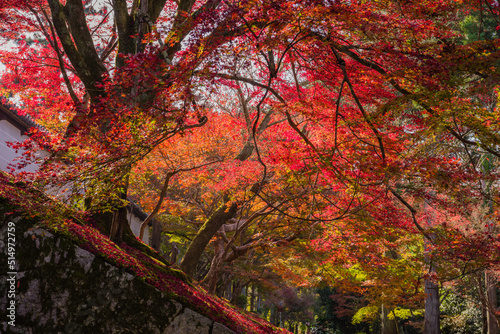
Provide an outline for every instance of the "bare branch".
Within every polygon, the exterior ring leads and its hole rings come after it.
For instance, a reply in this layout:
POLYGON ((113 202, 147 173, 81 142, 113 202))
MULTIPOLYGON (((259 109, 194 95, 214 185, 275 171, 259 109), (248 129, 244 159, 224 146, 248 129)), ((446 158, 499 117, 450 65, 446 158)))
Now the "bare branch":
POLYGON ((416 218, 416 215, 417 211, 400 195, 393 189, 389 188, 390 192, 406 207, 410 210, 412 217, 413 223, 416 227, 429 242, 434 243, 434 241, 432 237, 428 234, 426 232, 418 222, 416 218))

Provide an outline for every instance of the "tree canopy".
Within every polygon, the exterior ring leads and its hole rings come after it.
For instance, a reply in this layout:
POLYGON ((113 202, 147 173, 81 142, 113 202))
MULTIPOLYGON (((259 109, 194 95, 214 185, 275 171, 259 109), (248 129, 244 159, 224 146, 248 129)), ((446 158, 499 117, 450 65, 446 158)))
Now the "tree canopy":
POLYGON ((422 1, 234 0, 123 0, 103 1, 81 0, 0 1, 0 35, 10 46, 1 50, 0 60, 6 67, 1 77, 0 92, 45 129, 32 131, 31 140, 16 146, 27 150, 23 163, 40 158, 33 153, 41 148, 49 152, 37 174, 19 173, 15 176, 43 189, 59 187, 71 193, 67 201, 75 208, 92 213, 110 211, 108 233, 113 240, 120 240, 128 227, 124 211, 130 197, 142 205, 169 237, 168 249, 182 245, 180 267, 214 293, 224 277, 252 277, 263 282, 269 270, 300 286, 316 286, 321 282, 336 285, 338 289, 364 295, 365 307, 385 305, 415 310, 423 306, 423 281, 445 283, 498 265, 498 160, 500 156, 499 71, 499 9, 497 1, 426 0, 422 1))

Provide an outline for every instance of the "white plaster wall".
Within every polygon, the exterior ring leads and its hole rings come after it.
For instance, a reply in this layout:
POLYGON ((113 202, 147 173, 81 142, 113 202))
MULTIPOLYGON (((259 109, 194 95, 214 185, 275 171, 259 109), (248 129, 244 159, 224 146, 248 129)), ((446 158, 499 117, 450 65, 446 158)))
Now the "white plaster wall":
MULTIPOLYGON (((133 215, 130 214, 132 213, 128 213, 127 218, 130 224, 131 229, 134 234, 134 235, 139 236, 140 232, 140 226, 142 222, 137 216, 133 215)), ((143 242, 149 245, 149 227, 147 227, 144 233, 143 239, 143 242)))
MULTIPOLYGON (((21 131, 6 120, 0 120, 0 169, 4 171, 8 171, 7 167, 11 163, 16 163, 14 159, 21 156, 22 152, 16 153, 14 149, 8 147, 7 142, 21 142, 29 138, 25 135, 21 135, 21 131)), ((21 170, 15 170, 20 171, 34 172, 39 167, 35 163, 27 166, 21 170)), ((47 154, 46 152, 40 152, 40 156, 43 156, 47 154)))

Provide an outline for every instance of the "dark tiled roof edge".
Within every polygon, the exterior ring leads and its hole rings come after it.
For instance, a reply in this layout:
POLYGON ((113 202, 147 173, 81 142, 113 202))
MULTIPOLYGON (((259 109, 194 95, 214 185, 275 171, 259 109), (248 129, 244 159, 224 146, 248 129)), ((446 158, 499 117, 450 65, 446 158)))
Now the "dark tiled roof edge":
MULTIPOLYGON (((147 218, 148 214, 145 213, 142 209, 142 208, 129 198, 128 197, 129 205, 127 205, 127 210, 130 211, 142 221, 143 221, 147 218)), ((149 226, 152 226, 152 223, 150 222, 149 226)))
POLYGON ((16 111, 16 107, 12 106, 5 98, 0 97, 0 111, 4 113, 16 123, 12 124, 19 128, 23 134, 29 130, 30 128, 34 128, 43 129, 40 125, 36 124, 30 117, 21 115, 16 111))

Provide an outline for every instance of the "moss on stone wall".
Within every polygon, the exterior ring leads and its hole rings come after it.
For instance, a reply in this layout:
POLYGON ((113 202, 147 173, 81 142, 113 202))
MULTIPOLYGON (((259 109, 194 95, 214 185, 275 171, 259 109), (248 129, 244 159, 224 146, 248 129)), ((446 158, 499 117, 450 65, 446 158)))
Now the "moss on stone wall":
MULTIPOLYGON (((189 281, 183 273, 166 265, 153 250, 136 239, 120 245, 116 245, 94 228, 65 219, 52 220, 50 225, 37 222, 36 217, 31 219, 13 215, 8 203, 0 200, 0 213, 1 217, 0 236, 5 236, 8 220, 16 223, 16 327, 10 326, 4 321, 0 326, 0 333, 160 333, 165 334, 182 333, 195 334, 276 333, 282 331, 254 316, 235 309, 226 302, 209 295, 189 281)), ((7 268, 6 240, 0 240, 0 309, 6 309, 8 303, 6 278, 7 268)))

